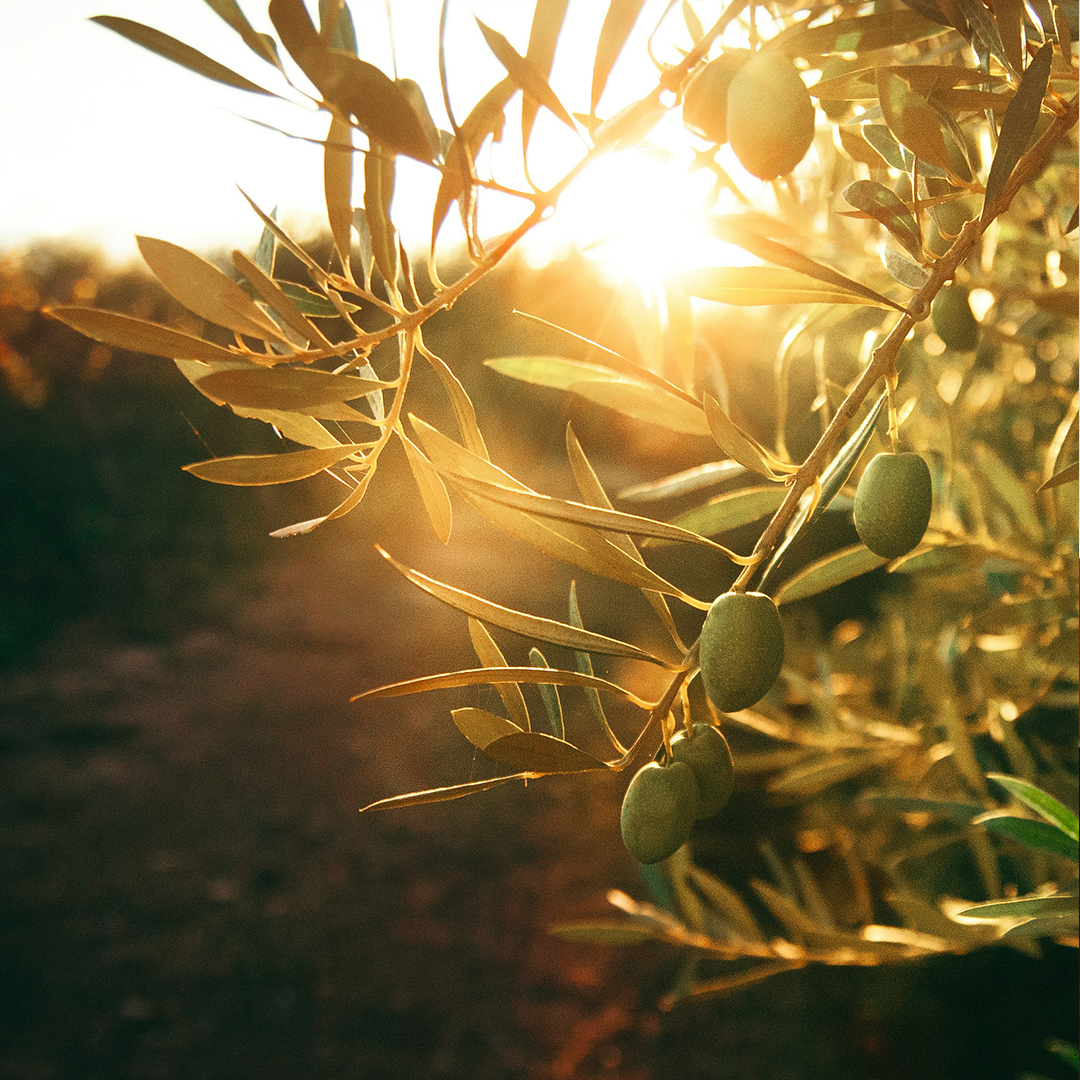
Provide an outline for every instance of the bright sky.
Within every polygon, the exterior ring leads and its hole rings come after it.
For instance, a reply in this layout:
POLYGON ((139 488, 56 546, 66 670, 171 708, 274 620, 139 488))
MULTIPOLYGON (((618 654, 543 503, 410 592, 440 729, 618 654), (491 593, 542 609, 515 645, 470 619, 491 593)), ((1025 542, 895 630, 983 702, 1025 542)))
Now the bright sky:
MULTIPOLYGON (((241 187, 265 209, 279 205, 281 219, 301 234, 314 232, 323 222, 321 149, 256 126, 241 117, 252 117, 318 138, 325 135, 325 118, 207 81, 140 48, 87 19, 94 14, 122 15, 170 33, 270 89, 282 89, 270 67, 259 61, 202 0, 2 0, 0 8, 0 250, 21 246, 39 237, 71 236, 100 245, 116 260, 135 259, 134 233, 157 236, 200 250, 255 244, 261 227, 236 188, 241 187)), ((437 0, 350 0, 362 56, 391 73, 389 10, 399 75, 415 78, 424 89, 437 123, 446 126, 437 79, 437 0)), ((533 0, 450 0, 449 75, 452 99, 459 118, 505 73, 479 36, 474 15, 502 32, 523 53, 527 43, 533 0)), ((574 0, 561 38, 552 79, 570 110, 587 111, 592 54, 607 4, 598 0, 574 0)), ((614 74, 599 112, 609 114, 639 95, 655 76, 644 54, 643 41, 665 4, 651 0, 614 74)), ((395 209, 415 205, 422 190, 422 213, 399 221, 409 243, 425 243, 435 174, 418 166, 400 177, 395 209)), ((271 30, 264 0, 240 0, 257 30, 271 30)), ((653 187, 662 182, 654 169, 642 182, 653 187)), ((510 225, 510 217, 501 223, 489 217, 489 230, 510 225)), ((570 160, 581 148, 563 143, 570 160)))

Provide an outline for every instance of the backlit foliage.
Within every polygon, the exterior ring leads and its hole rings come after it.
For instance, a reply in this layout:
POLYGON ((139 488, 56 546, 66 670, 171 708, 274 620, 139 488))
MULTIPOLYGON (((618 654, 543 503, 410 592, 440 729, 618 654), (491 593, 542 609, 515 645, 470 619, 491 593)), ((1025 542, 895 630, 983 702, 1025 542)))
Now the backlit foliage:
POLYGON ((565 937, 624 943, 656 938, 687 949, 692 961, 672 998, 716 992, 804 963, 867 964, 975 947, 1002 938, 1030 950, 1038 937, 1076 940, 1076 726, 1062 738, 1040 728, 1039 713, 1077 707, 1076 29, 1056 0, 917 0, 840 5, 672 2, 648 38, 656 78, 633 99, 614 102, 603 91, 645 5, 612 0, 596 43, 588 100, 566 100, 550 78, 567 2, 539 0, 524 53, 495 27, 479 27, 506 76, 474 103, 444 100, 440 127, 416 83, 392 78, 360 57, 347 4, 320 0, 317 26, 301 0, 270 0, 276 38, 256 32, 234 3, 208 1, 267 67, 263 87, 172 38, 129 20, 100 16, 101 24, 209 78, 252 93, 308 94, 326 114, 325 202, 336 255, 321 266, 262 208, 263 238, 254 254, 233 253, 234 278, 164 239, 139 238, 143 256, 168 293, 220 331, 203 337, 114 312, 65 305, 51 313, 99 342, 173 359, 200 393, 281 433, 281 453, 212 458, 187 469, 216 484, 273 485, 330 472, 343 495, 318 518, 285 526, 274 535, 303 534, 359 507, 390 443, 402 447, 435 536, 451 543, 454 502, 468 503, 494 526, 550 557, 643 593, 669 643, 659 650, 592 630, 571 589, 565 622, 510 609, 385 557, 409 582, 466 615, 475 664, 358 693, 357 701, 453 687, 494 686, 503 711, 457 708, 451 721, 500 771, 484 779, 381 799, 367 810, 447 800, 547 774, 622 771, 664 755, 677 726, 718 723, 734 744, 736 773, 798 808, 797 847, 817 865, 764 848, 772 881, 755 878, 745 896, 692 860, 693 840, 662 865, 675 902, 665 911, 616 892, 610 920, 555 927, 565 937), (684 140, 715 181, 705 211, 711 233, 744 256, 738 265, 684 265, 668 273, 638 317, 637 356, 592 343, 588 360, 552 355, 486 357, 502 376, 564 391, 705 448, 695 468, 664 470, 613 500, 572 429, 565 436, 576 500, 533 491, 492 461, 475 408, 456 374, 424 344, 428 320, 439 319, 552 211, 574 179, 612 151, 646 146, 700 68, 729 48, 769 51, 793 61, 816 103, 814 144, 790 175, 766 184, 742 170, 733 153, 687 130, 684 140), (699 689, 697 643, 682 636, 715 599, 662 577, 652 553, 681 544, 704 566, 731 566, 735 590, 767 592, 790 625, 802 601, 884 567, 907 587, 885 591, 879 619, 789 636, 781 677, 760 703, 729 716, 717 715, 699 689), (876 451, 918 452, 933 476, 934 510, 920 545, 890 562, 856 542, 789 573, 782 557, 827 514, 850 515, 857 477, 876 451), (775 355, 774 433, 762 440, 738 422, 712 314, 728 305, 768 307, 783 336, 775 355), (404 156, 439 172, 431 218, 433 234, 460 227, 472 267, 445 284, 433 263, 421 284, 396 230, 395 169, 404 156), (533 130, 541 109, 581 138, 580 160, 543 191, 483 172, 484 144, 516 128, 527 166, 546 152, 533 130), (935 295, 954 282, 970 292, 978 325, 974 349, 950 349, 927 320, 935 295), (443 431, 408 413, 409 380, 417 364, 430 364, 443 386, 457 426, 443 431), (815 444, 793 456, 792 371, 810 366, 817 384, 815 444), (493 191, 521 202, 520 224, 497 238, 483 235, 484 204, 493 191), (528 667, 508 664, 492 630, 509 631, 570 658, 558 667, 533 647, 528 667), (281 248, 303 263, 311 279, 302 286, 275 274, 281 248), (725 535, 760 522, 751 550, 735 551, 725 535), (596 736, 607 741, 606 755, 580 748, 596 736))

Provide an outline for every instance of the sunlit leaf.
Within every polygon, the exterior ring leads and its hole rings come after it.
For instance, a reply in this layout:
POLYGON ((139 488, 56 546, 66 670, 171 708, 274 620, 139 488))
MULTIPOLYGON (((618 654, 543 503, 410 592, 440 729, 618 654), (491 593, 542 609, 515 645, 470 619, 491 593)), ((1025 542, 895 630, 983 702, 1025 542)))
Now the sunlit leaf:
POLYGON ((191 335, 134 317, 87 307, 60 305, 43 309, 45 313, 54 317, 94 340, 132 351, 175 359, 196 360, 206 362, 223 361, 234 362, 241 358, 238 354, 191 335))
POLYGON ((353 155, 351 147, 351 127, 337 116, 331 118, 324 151, 324 193, 328 219, 338 256, 346 275, 350 274, 350 252, 351 248, 353 155), (343 144, 350 149, 342 149, 343 144))
MULTIPOLYGON (((545 80, 549 78, 555 50, 568 6, 569 0, 536 0, 525 59, 533 64, 545 80)), ((537 99, 530 95, 523 98, 521 127, 523 151, 527 150, 537 110, 537 99)))
POLYGON ((327 101, 334 105, 343 116, 352 118, 358 127, 372 139, 393 150, 427 163, 433 160, 434 152, 419 120, 406 97, 392 79, 376 67, 345 52, 329 48, 315 29, 302 0, 270 0, 269 15, 284 47, 327 101))
POLYGON ((474 406, 459 379, 445 362, 427 349, 418 341, 417 348, 433 367, 442 382, 455 413, 463 444, 472 454, 488 460, 488 451, 478 425, 474 406))
POLYGON ((981 221, 987 223, 995 211, 995 205, 1031 139, 1038 121, 1047 87, 1053 55, 1052 43, 1048 42, 1041 47, 1024 72, 1016 93, 1003 118, 994 157, 986 184, 981 221))
POLYGON ((705 536, 713 536, 743 526, 775 512, 783 502, 787 494, 786 488, 774 485, 767 487, 757 487, 744 489, 715 497, 703 505, 679 515, 673 520, 673 524, 705 536))
POLYGON ((704 414, 698 406, 644 383, 624 377, 616 379, 597 381, 585 380, 574 383, 569 390, 595 403, 612 409, 634 419, 656 424, 680 433, 694 435, 708 435, 708 427, 704 414))
MULTIPOLYGON (((470 637, 479 660, 485 667, 507 667, 506 661, 502 652, 483 623, 470 615, 469 620, 470 637)), ((496 688, 507 710, 510 719, 520 730, 531 730, 531 724, 526 703, 519 685, 499 683, 496 688)), ((591 690, 586 693, 596 693, 591 690)))
POLYGON ((872 180, 861 180, 850 184, 842 193, 842 197, 850 204, 864 211, 884 225, 916 259, 922 259, 922 241, 920 232, 914 217, 906 205, 890 189, 872 180))
POLYGON ((481 709, 469 707, 452 710, 452 716, 455 724, 468 741, 482 750, 490 743, 499 738, 521 732, 521 728, 509 720, 481 709))
POLYGON ((703 535, 650 518, 533 493, 509 489, 473 478, 447 474, 449 481, 481 497, 540 516, 584 525, 604 531, 649 537, 677 542, 702 543, 703 535))
POLYGON ((911 155, 906 153, 894 138, 889 128, 883 124, 864 124, 861 129, 863 135, 866 141, 889 166, 904 172, 910 170, 911 155))
POLYGON ((493 358, 484 361, 485 365, 502 374, 533 384, 567 390, 577 382, 588 380, 611 379, 615 380, 625 377, 611 368, 556 356, 512 356, 493 358))
POLYGON ((291 482, 312 476, 363 449, 361 444, 345 444, 325 449, 310 449, 270 455, 242 455, 214 458, 184 466, 184 470, 202 479, 221 484, 240 486, 257 486, 291 482))
POLYGON ((449 542, 452 525, 452 509, 449 497, 442 479, 438 472, 421 450, 398 428, 397 433, 404 447, 408 461, 421 496, 422 501, 437 538, 443 545, 449 542))
POLYGON ((468 669, 411 679, 378 687, 352 696, 351 701, 373 698, 386 698, 404 696, 431 690, 480 685, 497 685, 501 682, 538 684, 546 683, 560 685, 590 687, 615 694, 640 708, 647 709, 652 705, 624 688, 600 678, 575 672, 554 669, 546 670, 533 667, 509 667, 502 669, 486 668, 468 669))
POLYGON ((376 810, 391 809, 449 801, 494 788, 510 781, 531 778, 532 774, 524 773, 515 775, 505 776, 448 786, 381 799, 360 809, 361 813, 376 810))
POLYGON ((319 0, 319 33, 331 48, 340 49, 355 55, 357 51, 357 43, 355 28, 350 10, 344 0, 319 0))
POLYGON ((376 544, 377 549, 400 574, 433 597, 483 622, 504 628, 524 637, 559 645, 568 648, 647 661, 666 666, 665 662, 631 644, 552 620, 510 609, 440 582, 399 563, 376 544))
POLYGON ((91 17, 90 21, 100 24, 133 42, 208 79, 239 89, 274 97, 278 96, 245 78, 190 46, 162 32, 140 23, 116 16, 100 15, 91 17))
POLYGON ((885 248, 883 252, 883 260, 886 268, 892 278, 900 284, 914 291, 921 289, 929 280, 930 274, 926 269, 891 248, 885 248))
POLYGON ((608 768, 607 764, 587 754, 568 742, 540 732, 521 732, 503 736, 487 744, 483 749, 484 754, 493 760, 516 770, 550 774, 600 770, 608 768))
POLYGON ((860 162, 876 169, 881 167, 884 163, 884 158, 878 151, 864 136, 862 127, 857 126, 839 126, 837 130, 843 150, 855 161, 860 162))
POLYGON ((768 44, 768 48, 777 49, 791 56, 814 58, 832 53, 858 52, 865 53, 921 40, 945 32, 943 28, 906 7, 866 15, 831 20, 823 24, 811 27, 800 24, 778 34, 768 44))
POLYGON ((252 409, 266 409, 306 412, 321 405, 354 400, 376 389, 394 384, 313 370, 312 369, 280 368, 236 368, 212 372, 197 379, 196 386, 210 398, 227 404, 252 409))
POLYGON ((598 149, 613 150, 635 146, 645 138, 663 115, 667 112, 659 89, 655 89, 643 98, 626 106, 597 126, 593 133, 594 146, 598 149))
POLYGON ((1014 77, 1020 73, 1013 67, 1009 52, 1004 48, 998 26, 998 14, 995 8, 993 16, 981 0, 955 0, 964 18, 975 37, 982 46, 981 50, 975 49, 984 56, 995 56, 1014 77))
POLYGON ((283 322, 304 339, 325 346, 330 344, 317 328, 309 321, 279 284, 254 261, 237 249, 232 254, 232 260, 235 267, 283 322))
POLYGON ((355 509, 362 500, 375 473, 375 468, 371 466, 363 475, 347 497, 329 513, 312 519, 272 531, 269 535, 274 538, 282 538, 306 534, 328 521, 339 518, 355 509))
POLYGON ((883 306, 903 310, 901 306, 868 287, 786 245, 764 236, 734 218, 714 218, 711 222, 712 229, 720 238, 743 248, 762 260, 788 269, 834 286, 836 291, 850 293, 883 306))
POLYGON ((1075 837, 1069 836, 1058 826, 1048 822, 992 812, 975 819, 974 823, 981 825, 990 831, 1013 839, 1030 848, 1064 856, 1075 861, 1080 861, 1080 845, 1075 837))
POLYGON ((866 305, 868 298, 842 289, 826 288, 819 282, 802 274, 785 268, 749 266, 704 268, 685 271, 679 275, 679 282, 689 295, 715 302, 741 306, 753 306, 816 303, 866 305))
POLYGON ((610 0, 598 40, 594 59, 590 98, 590 113, 594 115, 612 70, 644 6, 644 0, 610 0))
POLYGON ((375 263, 387 284, 392 288, 396 286, 400 273, 400 259, 397 232, 390 215, 395 185, 395 157, 378 149, 369 151, 364 158, 364 176, 365 182, 364 207, 375 263))
POLYGON ((235 0, 206 0, 207 4, 230 26, 236 31, 244 42, 258 56, 280 69, 281 65, 277 54, 275 42, 269 35, 258 33, 253 29, 235 0))
MULTIPOLYGON (((583 691, 591 713, 601 729, 620 755, 624 755, 626 750, 611 729, 599 695, 595 689, 587 688, 583 691)), ((571 624, 580 629, 584 627, 577 600, 576 583, 572 581, 569 592, 569 615, 571 624)), ((587 675, 595 675, 590 653, 582 651, 574 651, 575 665, 578 671, 587 675)))
POLYGON ((782 481, 785 477, 774 472, 762 453, 746 434, 733 422, 715 399, 709 394, 704 395, 705 413, 711 433, 718 446, 732 458, 747 469, 774 481, 782 481))
POLYGON ((737 462, 730 460, 706 463, 660 479, 630 486, 619 492, 619 498, 629 501, 647 502, 686 494, 716 485, 746 472, 745 468, 737 462))
POLYGON ((905 80, 884 70, 878 70, 879 99, 888 126, 897 139, 921 160, 951 172, 957 172, 957 163, 947 148, 941 120, 922 95, 914 91, 905 80))
POLYGON ((1057 472, 1049 479, 1039 486, 1037 493, 1055 488, 1064 484, 1077 481, 1080 476, 1080 472, 1078 472, 1078 462, 1074 461, 1057 472))
POLYGON ((481 31, 491 51, 507 70, 509 75, 522 90, 573 130, 578 130, 573 119, 550 87, 544 74, 537 65, 519 54, 504 36, 477 19, 481 31))
POLYGON ((773 598, 779 604, 807 598, 885 565, 887 560, 872 552, 861 543, 833 553, 810 564, 782 584, 773 598))

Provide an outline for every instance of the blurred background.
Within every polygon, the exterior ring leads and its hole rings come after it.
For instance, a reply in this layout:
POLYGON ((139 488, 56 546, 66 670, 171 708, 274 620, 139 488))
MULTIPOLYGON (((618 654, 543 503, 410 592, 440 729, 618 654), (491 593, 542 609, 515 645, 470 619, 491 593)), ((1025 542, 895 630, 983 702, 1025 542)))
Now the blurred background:
MULTIPOLYGON (((210 1078, 657 1078, 1014 1079, 1026 1071, 1069 1076, 1044 1041, 1076 1037, 1075 952, 1047 944, 1042 961, 1005 948, 879 969, 812 969, 787 973, 728 997, 661 1010, 682 961, 660 945, 614 950, 550 937, 549 923, 608 912, 608 889, 662 901, 617 840, 623 780, 553 778, 446 804, 361 816, 356 809, 387 795, 475 778, 484 767, 448 718, 452 705, 489 703, 481 691, 350 705, 349 696, 381 683, 468 665, 466 621, 402 582, 373 549, 375 540, 412 567, 512 606, 559 619, 571 574, 460 509, 450 550, 434 542, 402 460, 390 460, 358 513, 290 541, 270 539, 270 530, 323 513, 335 497, 330 480, 256 490, 215 487, 180 471, 191 460, 273 447, 265 425, 238 419, 196 393, 170 362, 97 345, 40 313, 47 304, 87 303, 174 325, 184 314, 133 258, 135 232, 184 243, 223 265, 229 246, 252 250, 259 230, 233 185, 238 183, 320 250, 320 154, 223 112, 225 94, 85 21, 100 10, 75 0, 0 9, 0 464, 0 1075, 3 1080, 210 1078)), ((679 437, 495 375, 481 361, 519 352, 568 352, 565 338, 512 314, 521 308, 617 347, 633 348, 634 288, 554 236, 512 260, 432 327, 428 343, 453 366, 474 399, 495 460, 540 491, 572 497, 562 442, 569 421, 613 492, 711 457, 708 441, 679 437)), ((723 326, 734 416, 762 439, 770 439, 771 363, 780 329, 754 313, 723 326)), ((713 867, 744 879, 757 856, 752 839, 789 825, 792 808, 766 807, 751 784, 696 839, 713 867)), ((204 5, 128 0, 106 10, 151 23, 242 69, 230 35, 204 5)), ((643 614, 614 586, 579 579, 583 604, 610 633, 631 633, 643 614)), ((883 575, 832 591, 807 616, 820 629, 871 611, 883 575)), ((722 571, 662 553, 663 571, 705 596, 729 584, 722 571)), ((811 382, 792 386, 792 453, 812 445, 811 382)), ((525 34, 532 3, 473 5, 508 35, 525 34)), ((462 36, 461 96, 500 77, 462 36)), ((389 49, 384 3, 354 3, 377 48, 389 49)), ((421 377, 410 408, 434 422, 444 407, 421 377)), ((824 551, 855 536, 838 514, 813 539, 824 551)), ((411 29, 431 22, 427 0, 390 5, 411 29)), ((431 66, 431 56, 409 55, 398 32, 398 63, 431 66)), ((820 549, 793 552, 792 570, 820 549)))

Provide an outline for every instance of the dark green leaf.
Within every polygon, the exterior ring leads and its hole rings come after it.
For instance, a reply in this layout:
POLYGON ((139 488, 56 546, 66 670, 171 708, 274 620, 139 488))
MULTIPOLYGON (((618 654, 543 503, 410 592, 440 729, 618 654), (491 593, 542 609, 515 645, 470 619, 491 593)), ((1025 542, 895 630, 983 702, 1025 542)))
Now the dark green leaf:
POLYGON ((758 520, 776 511, 787 495, 787 488, 777 485, 744 489, 715 497, 703 505, 680 514, 673 520, 673 524, 704 536, 715 536, 758 520))
POLYGON ((1080 861, 1080 845, 1075 837, 1070 837, 1056 825, 1048 822, 995 813, 974 820, 976 824, 981 824, 989 831, 1012 838, 1028 847, 1064 856, 1074 861, 1080 861))
MULTIPOLYGON (((565 740, 565 730, 562 705, 557 686, 553 684, 539 684, 538 689, 546 712, 553 737, 559 740, 565 740)), ((550 666, 541 651, 535 647, 530 649, 529 656, 530 663, 537 668, 546 669, 550 666)))
POLYGON ((809 597, 885 565, 887 560, 875 554, 863 545, 859 544, 841 550, 817 560, 801 570, 781 585, 775 596, 775 601, 779 604, 809 597))
POLYGON ((1017 91, 1004 116, 998 138, 998 145, 986 184, 981 220, 985 225, 995 211, 995 205, 1031 139, 1038 121, 1047 87, 1053 55, 1052 44, 1048 42, 1040 48, 1024 73, 1017 91))
POLYGON ((1029 782, 1020 778, 998 773, 988 773, 986 777, 999 783, 1018 799, 1074 840, 1080 839, 1080 823, 1075 813, 1048 793, 1029 782))

